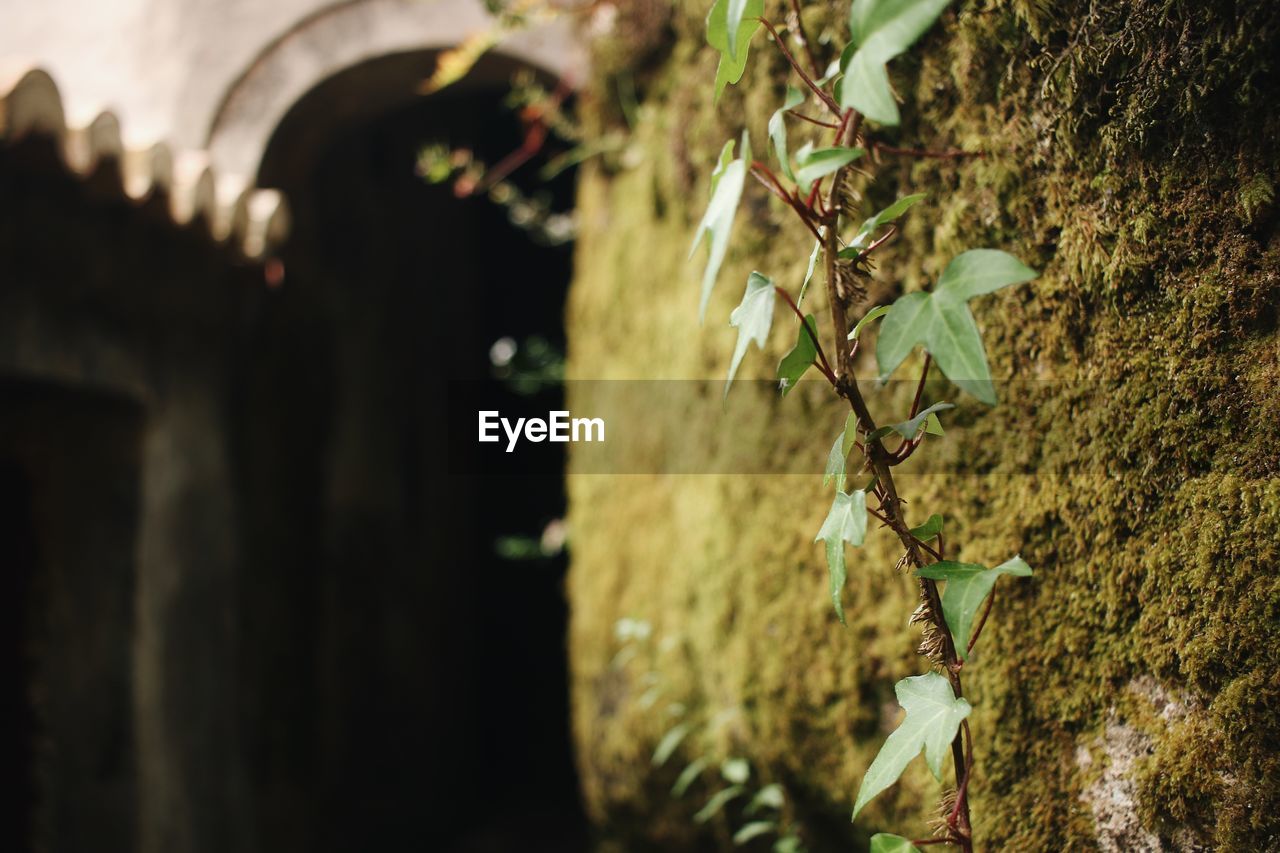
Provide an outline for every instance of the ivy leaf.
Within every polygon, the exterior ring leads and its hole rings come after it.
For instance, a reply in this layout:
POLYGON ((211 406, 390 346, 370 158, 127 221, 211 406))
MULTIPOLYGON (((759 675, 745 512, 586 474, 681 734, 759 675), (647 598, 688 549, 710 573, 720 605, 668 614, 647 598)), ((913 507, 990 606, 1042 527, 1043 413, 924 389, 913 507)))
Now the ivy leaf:
POLYGON ((776 783, 772 783, 760 789, 750 802, 744 811, 745 815, 751 815, 763 809, 781 809, 785 802, 785 795, 781 786, 776 783))
POLYGON ((844 487, 847 451, 843 451, 844 437, 844 431, 837 435, 829 454, 824 471, 823 486, 828 487, 834 479, 838 491, 842 491, 844 487))
POLYGON ((742 193, 751 154, 748 135, 744 130, 742 138, 742 157, 733 160, 734 141, 726 142, 711 180, 711 196, 705 213, 697 228, 689 254, 690 259, 707 238, 710 243, 707 264, 703 275, 699 314, 700 323, 704 320, 711 293, 728 248, 734 220, 742 193))
POLYGON ((954 404, 946 403, 938 403, 921 412, 917 416, 906 421, 880 427, 868 435, 867 441, 874 441, 882 438, 892 432, 897 432, 903 437, 909 439, 915 438, 919 432, 922 425, 927 424, 929 417, 936 417, 936 411, 954 408, 954 404))
POLYGON ((869 853, 920 853, 919 849, 906 838, 896 835, 885 833, 876 833, 871 839, 869 853))
POLYGON ((829 513, 814 541, 824 541, 828 566, 830 591, 835 611, 841 623, 847 625, 841 595, 847 577, 845 561, 844 543, 859 546, 863 544, 867 525, 866 492, 856 489, 851 495, 838 490, 829 513))
POLYGON ((940 411, 955 408, 953 403, 941 402, 930 406, 909 420, 891 425, 891 429, 895 431, 905 438, 911 439, 915 437, 929 417, 940 411))
POLYGON ((778 377, 780 381, 782 396, 786 396, 813 363, 817 356, 817 350, 809 330, 816 329, 815 315, 809 314, 800 326, 796 344, 781 360, 778 367, 778 377))
POLYGON ((841 66, 844 74, 841 89, 841 106, 857 109, 870 119, 886 125, 899 124, 899 114, 888 79, 885 64, 907 50, 934 23, 950 0, 853 0, 850 15, 851 43, 842 56, 841 66))
POLYGON ((724 778, 731 783, 738 784, 744 784, 750 776, 750 765, 745 759, 739 758, 731 758, 724 761, 721 765, 721 773, 724 778))
POLYGON ((911 529, 911 534, 916 538, 922 541, 928 541, 936 537, 942 532, 944 524, 943 516, 935 513, 931 515, 927 521, 922 525, 911 529))
POLYGON ((865 152, 860 148, 835 147, 816 149, 807 144, 797 152, 794 178, 802 193, 808 193, 814 183, 831 174, 862 156, 865 152))
POLYGON ((854 447, 858 437, 859 422, 855 413, 850 412, 846 419, 846 422, 843 434, 842 449, 843 453, 847 457, 849 453, 854 447))
POLYGON ((811 282, 815 271, 818 258, 822 248, 822 239, 817 239, 808 261, 808 265, 797 300, 797 305, 801 305, 811 282))
POLYGON ((678 777, 671 790, 671 795, 678 798, 683 796, 686 791, 701 774, 706 767, 708 762, 705 758, 699 757, 684 768, 678 777))
POLYGON ((880 305, 870 309, 855 325, 846 338, 849 340, 854 340, 858 338, 863 328, 868 324, 883 316, 889 312, 891 306, 880 305))
POLYGON ((989 249, 976 249, 967 251, 955 257, 948 265, 939 280, 937 290, 947 292, 960 299, 966 300, 993 292, 1007 286, 1028 281, 1036 277, 1037 273, 1006 252, 989 249))
POLYGON ((784 175, 794 183, 795 177, 791 167, 788 148, 787 133, 785 122, 785 113, 800 105, 804 100, 804 95, 801 90, 793 86, 788 85, 786 95, 783 106, 773 113, 768 123, 768 133, 775 156, 784 175))
POLYGON ((845 249, 840 252, 840 258, 851 258, 855 257, 872 242, 872 237, 878 229, 896 220, 912 206, 925 198, 927 194, 920 193, 903 197, 864 221, 856 234, 845 249))
POLYGON ((883 321, 876 352, 882 383, 900 365, 919 343, 933 355, 939 367, 953 383, 988 405, 996 404, 996 396, 980 334, 967 302, 970 298, 1034 278, 1037 274, 1005 252, 984 249, 965 252, 953 259, 944 272, 933 292, 915 292, 899 297, 883 321))
POLYGON ((743 76, 749 51, 749 43, 760 25, 757 19, 763 15, 763 0, 716 0, 706 19, 706 36, 708 44, 721 53, 715 81, 715 98, 717 102, 727 85, 736 84, 743 76))
POLYGON ((855 803, 854 819, 869 801, 897 781, 904 769, 923 750, 929 767, 935 778, 941 780, 942 764, 961 722, 971 713, 971 707, 965 699, 956 697, 948 680, 938 673, 931 672, 924 675, 908 677, 898 682, 894 689, 899 703, 907 713, 901 725, 887 739, 863 778, 855 803))
POLYGON ((725 399, 750 342, 754 340, 758 348, 764 348, 771 327, 775 298, 775 287, 771 279, 758 272, 751 272, 742 300, 730 315, 730 325, 738 328, 739 332, 724 391, 725 399))
POLYGON ((652 766, 659 767, 666 763, 690 731, 690 727, 684 723, 680 723, 668 730, 655 749, 652 758, 652 766))
POLYGON ((713 817, 729 802, 743 794, 745 790, 741 785, 731 785, 713 795, 699 812, 693 816, 696 823, 705 823, 713 817))
POLYGON ((737 831, 733 837, 733 841, 736 846, 740 846, 760 836, 773 832, 776 828, 776 824, 771 821, 756 821, 747 824, 737 831))
POLYGON ((1025 577, 1032 575, 1032 569, 1022 558, 1017 556, 992 569, 980 565, 947 561, 940 561, 915 571, 918 577, 947 581, 941 598, 944 617, 951 632, 956 650, 962 661, 967 658, 967 647, 976 613, 1001 575, 1025 577))

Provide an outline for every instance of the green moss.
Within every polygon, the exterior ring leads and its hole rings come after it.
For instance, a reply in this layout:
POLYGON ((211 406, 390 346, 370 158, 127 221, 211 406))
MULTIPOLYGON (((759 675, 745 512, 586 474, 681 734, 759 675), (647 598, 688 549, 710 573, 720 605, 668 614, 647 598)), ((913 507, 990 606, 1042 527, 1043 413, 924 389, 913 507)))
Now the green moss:
MULTIPOLYGON (((1269 48, 1280 34, 1280 9, 1267 2, 1240 3, 1231 11, 1189 2, 1064 3, 961 3, 894 74, 908 124, 884 138, 905 144, 982 150, 989 156, 965 161, 885 160, 867 205, 918 189, 931 193, 882 260, 876 292, 886 296, 930 282, 955 252, 978 245, 1008 249, 1044 271, 1033 285, 987 298, 976 306, 996 375, 1016 377, 994 411, 964 405, 928 465, 902 479, 913 513, 943 512, 960 559, 999 561, 1018 551, 1038 570, 1033 581, 1002 586, 996 615, 966 678, 980 753, 973 805, 983 849, 1086 849, 1104 836, 1088 799, 1106 764, 1108 720, 1122 719, 1151 744, 1131 770, 1140 829, 1175 844, 1191 839, 1218 849, 1261 849, 1280 832, 1280 580, 1280 350, 1276 330, 1280 261, 1268 194, 1276 168, 1280 89, 1269 48), (1179 696, 1177 719, 1162 717, 1159 692, 1179 696)), ((897 553, 885 535, 850 556, 849 628, 841 629, 830 612, 822 554, 812 541, 827 501, 816 476, 571 477, 574 722, 585 789, 594 818, 629 840, 689 841, 691 805, 668 797, 672 772, 650 770, 647 758, 670 721, 636 703, 643 674, 658 671, 697 718, 730 720, 688 744, 684 754, 748 754, 765 778, 784 782, 815 844, 861 843, 875 829, 925 833, 938 787, 919 769, 849 828, 846 817, 862 773, 894 720, 892 682, 922 670, 905 618, 914 605, 912 583, 891 570, 897 553), (649 619, 673 651, 617 670, 612 624, 626 615, 649 619)), ((734 335, 724 322, 751 268, 798 282, 810 243, 779 207, 750 192, 705 328, 696 323, 696 269, 684 260, 716 151, 746 121, 762 149, 764 123, 780 96, 786 68, 759 39, 744 83, 713 107, 708 88, 716 58, 702 46, 703 3, 679 4, 669 58, 646 71, 645 104, 634 142, 646 155, 635 168, 611 174, 590 166, 581 175, 578 268, 568 311, 571 373, 579 377, 701 378, 723 374, 734 335)), ((844 417, 839 407, 791 396, 804 417, 735 434, 737 450, 775 459, 830 440, 844 417)), ((671 415, 692 430, 715 430, 711 401, 671 415)), ((777 334, 770 357, 749 356, 743 370, 765 377, 788 343, 777 334)), ((836 32, 842 12, 834 6, 806 10, 806 22, 836 32)))

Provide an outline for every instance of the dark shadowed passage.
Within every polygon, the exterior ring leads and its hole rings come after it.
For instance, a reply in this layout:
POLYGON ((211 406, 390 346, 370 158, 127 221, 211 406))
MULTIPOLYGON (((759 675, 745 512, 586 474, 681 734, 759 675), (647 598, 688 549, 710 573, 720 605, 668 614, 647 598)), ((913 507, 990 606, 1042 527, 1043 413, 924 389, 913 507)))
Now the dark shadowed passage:
MULTIPOLYGON (((499 558, 494 542, 511 534, 534 535, 564 511, 560 477, 522 475, 516 459, 502 478, 478 479, 450 472, 445 444, 447 384, 491 377, 490 347, 498 337, 540 338, 563 351, 563 300, 570 273, 570 248, 538 245, 486 199, 456 199, 448 186, 430 186, 413 172, 419 149, 430 140, 468 146, 493 163, 520 143, 518 122, 502 105, 500 89, 476 89, 369 111, 363 88, 423 79, 429 57, 394 57, 339 75, 299 103, 273 138, 259 179, 288 192, 296 221, 284 258, 285 279, 250 319, 241 354, 236 444, 248 565, 241 591, 243 710, 258 835, 267 849, 493 851, 584 848, 585 829, 570 746, 565 643, 564 556, 517 562, 499 558)), ((572 203, 572 178, 551 186, 561 209, 572 203)), ((537 405, 558 408, 557 390, 543 392, 537 405)))

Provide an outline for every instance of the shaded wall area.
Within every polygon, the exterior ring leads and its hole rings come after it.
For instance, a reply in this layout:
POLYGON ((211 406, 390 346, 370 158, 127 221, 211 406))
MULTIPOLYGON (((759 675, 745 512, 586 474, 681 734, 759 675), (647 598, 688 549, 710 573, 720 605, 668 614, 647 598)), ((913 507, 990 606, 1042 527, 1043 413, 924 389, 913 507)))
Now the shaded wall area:
POLYGON ((493 94, 379 115, 306 137, 313 158, 284 188, 297 192, 298 229, 284 256, 285 284, 271 290, 260 267, 245 264, 168 223, 159 200, 136 209, 100 180, 72 181, 38 139, 0 148, 0 377, 0 492, 7 510, 6 631, 24 644, 6 648, 7 773, 26 796, 10 803, 20 827, 13 849, 168 851, 510 849, 511 838, 539 837, 565 851, 581 845, 581 822, 568 743, 562 562, 512 567, 493 556, 496 535, 529 532, 563 511, 560 480, 508 478, 502 514, 490 512, 495 486, 455 475, 442 452, 447 379, 488 375, 488 347, 499 335, 562 337, 560 315, 569 254, 534 246, 484 200, 461 203, 412 174, 418 145, 438 129, 482 135, 498 157, 519 142, 493 94))
MULTIPOLYGON (((3 413, 7 464, 22 477, 37 533, 27 600, 15 603, 40 643, 28 684, 10 687, 9 697, 29 696, 35 738, 32 836, 49 849, 201 849, 200 845, 237 846, 244 838, 245 770, 238 750, 233 700, 240 687, 232 659, 238 534, 229 514, 235 497, 224 439, 230 412, 225 383, 241 309, 259 283, 261 272, 240 267, 207 243, 202 227, 174 231, 162 198, 135 208, 111 182, 119 171, 106 164, 86 182, 69 179, 46 141, 34 139, 0 148, 0 247, 0 370, 7 382, 3 413)), ((33 781, 19 766, 7 768, 19 789, 33 781)))

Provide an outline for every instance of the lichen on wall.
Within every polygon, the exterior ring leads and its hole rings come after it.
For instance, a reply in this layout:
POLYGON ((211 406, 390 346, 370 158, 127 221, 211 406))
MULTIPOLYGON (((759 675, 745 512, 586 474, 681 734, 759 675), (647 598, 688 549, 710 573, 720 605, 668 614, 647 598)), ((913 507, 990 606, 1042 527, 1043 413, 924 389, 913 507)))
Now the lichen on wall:
MULTIPOLYGON (((992 564, 1020 552, 1038 571, 1033 579, 1000 587, 994 619, 966 676, 979 752, 972 806, 981 850, 1123 849, 1269 849, 1280 843, 1280 444, 1280 254, 1274 198, 1280 84, 1271 50, 1280 32, 1280 8, 1270 3, 1072 2, 956 2, 929 37, 893 67, 905 125, 880 137, 889 143, 985 152, 960 161, 882 157, 864 190, 868 209, 908 192, 929 192, 879 263, 872 301, 928 285, 957 251, 983 245, 1012 251, 1043 273, 1033 284, 979 300, 975 307, 996 377, 1008 377, 995 410, 965 401, 949 420, 947 438, 902 479, 912 518, 943 513, 957 558, 992 564), (1104 807, 1119 800, 1132 814, 1124 825, 1104 807)), ((896 720, 892 682, 923 670, 906 617, 915 603, 911 579, 894 573, 894 544, 882 533, 850 556, 849 627, 841 628, 830 611, 822 552, 812 541, 829 500, 815 475, 571 475, 574 726, 585 792, 593 817, 626 847, 727 839, 690 821, 711 785, 674 799, 668 792, 679 766, 696 755, 749 757, 759 778, 785 785, 789 814, 816 849, 864 842, 877 829, 927 835, 938 786, 918 767, 849 826, 848 813, 861 775, 896 720), (701 721, 668 766, 650 767, 653 746, 678 716, 701 721), (620 663, 614 625, 621 617, 647 620, 657 638, 620 663), (641 707, 639 699, 658 680, 668 697, 641 707)), ((629 159, 585 166, 581 177, 578 264, 568 310, 571 378, 705 378, 723 375, 734 338, 726 318, 752 268, 795 287, 811 244, 782 207, 750 189, 705 327, 697 323, 697 271, 685 258, 718 147, 745 123, 763 149, 765 121, 780 100, 787 67, 759 36, 743 84, 712 105, 713 53, 701 42, 705 2, 676 3, 668 49, 611 60, 582 107, 598 133, 621 121, 614 95, 621 74, 641 93, 629 159)), ((733 438, 773 459, 830 441, 844 419, 840 406, 795 394, 782 404, 774 429, 733 438)), ((842 6, 806 3, 806 25, 843 42, 842 6)), ((749 355, 743 371, 764 379, 792 342, 776 331, 767 356, 749 355)), ((714 398, 678 414, 696 429, 721 416, 714 398)), ((956 393, 939 378, 927 389, 934 400, 956 393)))

